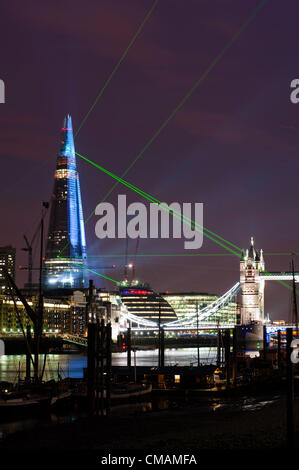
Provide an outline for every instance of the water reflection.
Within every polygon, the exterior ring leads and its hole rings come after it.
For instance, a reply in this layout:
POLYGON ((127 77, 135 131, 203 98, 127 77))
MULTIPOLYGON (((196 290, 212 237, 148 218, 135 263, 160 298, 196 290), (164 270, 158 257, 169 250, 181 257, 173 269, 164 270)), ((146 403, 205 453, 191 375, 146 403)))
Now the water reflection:
MULTIPOLYGON (((59 375, 63 377, 83 378, 83 370, 87 365, 87 357, 83 354, 50 354, 47 358, 44 380, 57 380, 59 375)), ((25 377, 25 366, 26 362, 25 355, 7 355, 5 356, 0 356, 0 381, 14 382, 25 377)), ((183 366, 197 365, 197 348, 183 348, 177 349, 173 348, 165 349, 165 365, 170 366, 178 365, 183 366)), ((136 366, 157 366, 158 362, 158 349, 154 350, 148 350, 136 351, 136 366)), ((216 348, 201 347, 200 350, 200 364, 215 364, 216 360, 216 348)), ((117 366, 126 366, 127 362, 127 352, 113 353, 112 358, 112 365, 117 366)), ((134 354, 132 351, 132 366, 134 363, 134 354)), ((39 361, 42 365, 43 360, 39 361)))

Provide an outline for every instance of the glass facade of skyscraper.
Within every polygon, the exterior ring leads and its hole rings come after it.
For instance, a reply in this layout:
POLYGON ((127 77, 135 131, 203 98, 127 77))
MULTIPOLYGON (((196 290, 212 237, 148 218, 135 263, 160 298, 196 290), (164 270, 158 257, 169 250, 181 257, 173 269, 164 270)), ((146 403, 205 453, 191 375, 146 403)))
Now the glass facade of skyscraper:
POLYGON ((64 287, 79 288, 84 288, 84 269, 86 262, 86 243, 80 187, 79 176, 77 168, 71 116, 69 114, 65 119, 61 134, 61 144, 59 152, 58 152, 54 186, 51 202, 51 208, 46 251, 44 285, 45 289, 64 287))

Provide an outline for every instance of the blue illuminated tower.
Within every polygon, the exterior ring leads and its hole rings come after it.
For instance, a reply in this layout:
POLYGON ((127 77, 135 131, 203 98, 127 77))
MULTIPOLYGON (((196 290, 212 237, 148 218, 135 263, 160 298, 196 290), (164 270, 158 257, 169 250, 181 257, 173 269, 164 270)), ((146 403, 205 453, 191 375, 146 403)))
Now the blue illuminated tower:
POLYGON ((51 208, 46 250, 44 285, 44 289, 64 287, 79 288, 84 287, 84 269, 86 262, 86 245, 82 205, 78 170, 77 169, 71 116, 67 115, 64 120, 64 124, 61 133, 61 142, 60 149, 57 156, 57 162, 55 176, 54 188, 51 200, 51 208))

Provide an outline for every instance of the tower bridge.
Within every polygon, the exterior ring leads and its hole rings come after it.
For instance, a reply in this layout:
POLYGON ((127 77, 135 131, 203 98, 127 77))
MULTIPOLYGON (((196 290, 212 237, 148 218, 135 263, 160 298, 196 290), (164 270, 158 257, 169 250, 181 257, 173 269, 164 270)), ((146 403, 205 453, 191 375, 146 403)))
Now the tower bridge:
MULTIPOLYGON (((197 328, 197 322, 200 329, 225 328, 225 324, 221 325, 216 323, 217 313, 222 309, 239 294, 240 298, 241 322, 242 325, 253 323, 264 324, 264 290, 266 281, 289 281, 293 280, 293 276, 292 272, 269 272, 265 270, 265 263, 263 255, 263 250, 257 250, 254 245, 253 237, 251 237, 250 248, 242 252, 240 262, 240 280, 234 284, 232 288, 206 307, 191 315, 166 323, 162 325, 165 330, 180 330, 197 328)), ((127 320, 134 324, 134 329, 158 329, 158 323, 152 320, 144 319, 128 313, 127 320)), ((295 272, 295 282, 299 282, 299 272, 295 272)), ((226 326, 231 328, 231 325, 226 326)))
MULTIPOLYGON (((241 301, 241 323, 246 324, 253 322, 264 323, 264 295, 265 281, 289 281, 293 280, 293 272, 269 272, 265 270, 265 265, 262 248, 260 251, 255 249, 253 237, 251 237, 250 249, 242 253, 240 264, 241 301)), ((299 271, 294 274, 295 282, 299 282, 299 271)))
MULTIPOLYGON (((84 287, 84 273, 86 266, 86 243, 79 177, 76 160, 72 122, 70 115, 66 115, 61 132, 61 142, 57 156, 57 160, 54 187, 52 198, 45 262, 44 285, 46 290, 69 287, 80 289, 84 287)), ((165 323, 164 328, 194 328, 198 322, 202 325, 216 323, 219 312, 238 295, 240 299, 241 315, 241 324, 247 324, 254 322, 264 324, 264 290, 266 281, 290 281, 293 277, 291 272, 266 272, 263 250, 257 250, 254 245, 254 241, 251 237, 250 248, 242 252, 240 262, 240 277, 230 289, 216 300, 197 312, 175 320, 165 323)), ((150 319, 146 319, 127 311, 126 320, 138 327, 157 328, 158 323, 150 319)), ((299 282, 299 271, 295 275, 295 282, 299 282)))
MULTIPOLYGON (((263 255, 263 249, 258 251, 255 247, 253 238, 251 237, 250 248, 242 252, 240 263, 240 280, 235 283, 230 289, 217 299, 197 312, 193 312, 185 316, 166 323, 158 323, 157 321, 134 314, 124 309, 119 313, 124 326, 119 330, 126 330, 128 324, 134 330, 144 330, 151 331, 156 330, 163 326, 164 331, 193 330, 198 328, 201 330, 210 330, 232 328, 236 325, 218 321, 220 311, 239 295, 241 318, 241 325, 247 325, 253 323, 262 325, 264 322, 264 290, 266 281, 289 281, 293 280, 293 274, 290 272, 269 272, 265 270, 265 263, 263 255)), ((299 282, 299 272, 295 272, 295 282, 299 282)), ((74 341, 76 338, 68 336, 68 341, 74 341)), ((288 328, 294 325, 287 325, 288 328)))
MULTIPOLYGON (((262 272, 261 270, 260 275, 260 279, 263 280, 275 280, 292 281, 293 279, 293 273, 291 272, 262 272)), ((299 283, 299 272, 295 272, 294 275, 296 284, 298 281, 299 283)))

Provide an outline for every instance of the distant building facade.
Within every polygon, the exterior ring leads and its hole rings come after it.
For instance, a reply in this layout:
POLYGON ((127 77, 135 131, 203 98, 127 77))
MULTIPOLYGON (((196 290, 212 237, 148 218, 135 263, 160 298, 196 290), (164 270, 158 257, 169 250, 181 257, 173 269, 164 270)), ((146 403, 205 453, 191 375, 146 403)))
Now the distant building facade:
MULTIPOLYGON (((64 293, 59 296, 56 291, 54 296, 46 296, 44 299, 44 307, 43 330, 43 334, 57 334, 61 335, 66 334, 86 336, 87 332, 88 323, 98 320, 104 319, 105 323, 110 322, 112 329, 112 338, 115 342, 119 333, 120 329, 124 324, 123 316, 127 311, 118 293, 111 293, 95 289, 94 302, 90 305, 88 289, 71 291, 60 289, 64 293)), ((22 335, 21 322, 25 328, 30 322, 21 301, 15 298, 16 308, 13 300, 10 295, 0 295, 0 334, 9 335, 22 335)), ((30 296, 26 294, 26 300, 34 310, 38 304, 38 295, 30 296)))
POLYGON ((142 285, 130 286, 125 286, 120 289, 120 296, 123 303, 126 307, 129 313, 141 318, 158 322, 160 314, 161 323, 165 323, 176 320, 178 320, 173 308, 163 296, 155 292, 146 284, 140 284, 142 285))
POLYGON ((232 301, 214 314, 213 317, 205 319, 202 323, 200 316, 200 311, 214 302, 220 297, 218 296, 205 293, 186 292, 184 293, 165 293, 161 294, 166 301, 171 305, 178 319, 186 319, 191 316, 192 317, 198 313, 199 323, 215 324, 219 323, 223 325, 226 324, 237 324, 239 320, 239 309, 236 302, 232 301))
MULTIPOLYGON (((44 298, 44 307, 43 330, 44 334, 66 334, 83 335, 86 327, 86 300, 84 294, 79 291, 79 297, 75 290, 73 295, 56 298, 44 298)), ((24 327, 30 323, 24 307, 21 301, 16 300, 17 313, 13 299, 9 296, 2 295, 0 298, 0 334, 22 334, 20 320, 24 327)), ((38 304, 38 296, 33 296, 26 299, 30 306, 34 309, 38 304)))
POLYGON ((5 271, 6 269, 13 279, 15 279, 15 271, 16 253, 16 249, 11 246, 3 246, 5 247, 0 247, 0 294, 3 293, 8 290, 9 286, 7 282, 6 278, 4 274, 4 269, 5 271))

